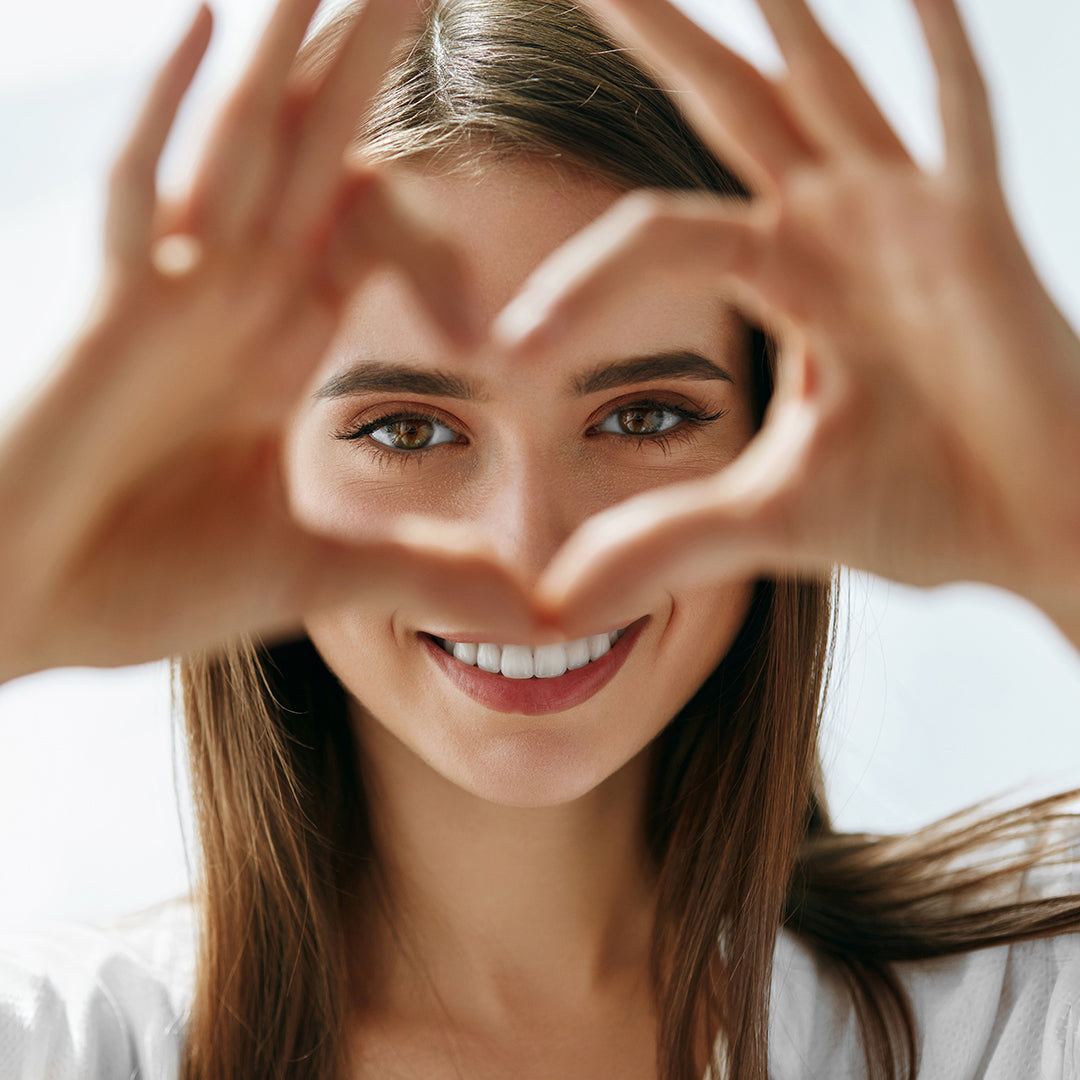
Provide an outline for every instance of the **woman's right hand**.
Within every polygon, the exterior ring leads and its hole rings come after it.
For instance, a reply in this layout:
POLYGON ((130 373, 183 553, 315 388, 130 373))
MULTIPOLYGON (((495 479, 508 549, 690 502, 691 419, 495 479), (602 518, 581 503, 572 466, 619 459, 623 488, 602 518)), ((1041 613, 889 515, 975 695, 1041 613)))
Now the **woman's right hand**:
POLYGON ((288 634, 304 612, 381 592, 421 599, 428 608, 517 627, 528 618, 525 596, 478 552, 417 530, 354 547, 308 533, 292 519, 279 470, 284 429, 297 399, 334 335, 347 295, 375 266, 391 264, 406 276, 426 309, 452 343, 468 341, 467 300, 455 254, 403 208, 386 179, 345 159, 346 146, 416 5, 399 0, 369 0, 333 64, 317 82, 299 82, 292 65, 318 0, 280 0, 247 71, 219 115, 187 197, 167 212, 156 191, 156 166, 178 108, 207 48, 212 20, 205 6, 160 73, 112 173, 107 214, 105 274, 93 314, 45 387, 0 438, 0 680, 54 665, 131 663, 216 644, 238 633, 288 634))

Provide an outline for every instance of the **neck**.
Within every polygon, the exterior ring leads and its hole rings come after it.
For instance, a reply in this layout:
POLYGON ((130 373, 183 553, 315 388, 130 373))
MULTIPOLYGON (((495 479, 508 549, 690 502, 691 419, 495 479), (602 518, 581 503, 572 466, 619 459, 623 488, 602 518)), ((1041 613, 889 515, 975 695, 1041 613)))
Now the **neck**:
POLYGON ((376 721, 361 716, 359 724, 379 857, 386 869, 389 906, 398 927, 388 927, 375 947, 382 976, 381 1004, 412 1013, 435 992, 441 1009, 478 1023, 495 1024, 555 1001, 570 1009, 616 993, 639 992, 647 970, 654 912, 654 884, 646 856, 644 812, 649 752, 645 751, 589 793, 563 805, 536 807, 501 806, 473 795, 438 774, 376 721))

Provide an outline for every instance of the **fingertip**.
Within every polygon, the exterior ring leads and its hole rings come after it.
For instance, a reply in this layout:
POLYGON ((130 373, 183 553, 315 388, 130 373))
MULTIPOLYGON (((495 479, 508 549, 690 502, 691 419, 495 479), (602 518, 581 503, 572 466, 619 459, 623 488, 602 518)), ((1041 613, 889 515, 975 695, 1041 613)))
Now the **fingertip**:
POLYGON ((196 12, 191 25, 193 37, 204 38, 208 42, 211 36, 215 22, 215 16, 209 4, 203 0, 197 7, 196 12))
POLYGON ((175 48, 171 63, 180 65, 186 79, 190 81, 205 55, 212 36, 214 17, 207 3, 203 0, 198 6, 179 45, 175 48))
POLYGON ((559 335, 559 321, 557 317, 536 307, 533 303, 513 301, 496 316, 491 325, 490 336, 493 344, 502 352, 518 359, 532 359, 552 346, 559 335))

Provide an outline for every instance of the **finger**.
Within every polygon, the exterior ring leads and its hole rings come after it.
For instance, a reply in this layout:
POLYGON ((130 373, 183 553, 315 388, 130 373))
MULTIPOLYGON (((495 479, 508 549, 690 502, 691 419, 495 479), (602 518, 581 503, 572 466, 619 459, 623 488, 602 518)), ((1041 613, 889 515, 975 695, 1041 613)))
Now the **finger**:
POLYGON ((772 570, 774 561, 737 513, 712 497, 712 481, 699 481, 638 496, 591 519, 575 533, 555 557, 538 585, 537 601, 568 637, 583 636, 599 626, 621 626, 656 608, 658 601, 672 592, 726 579, 743 578, 772 570))
POLYGON ((498 345, 522 358, 534 357, 559 342, 588 333, 612 318, 613 309, 641 290, 644 279, 717 283, 723 278, 735 279, 741 284, 740 298, 760 318, 766 305, 755 293, 756 273, 767 238, 759 206, 726 203, 711 196, 638 191, 624 198, 561 247, 538 268, 493 323, 492 334, 498 345))
POLYGON ((289 615, 305 617, 359 602, 389 605, 433 635, 448 638, 483 633, 486 640, 538 644, 562 639, 550 620, 540 614, 531 592, 510 570, 498 562, 483 539, 456 529, 452 523, 417 518, 399 523, 391 537, 357 546, 307 534, 301 549, 307 572, 301 577, 301 587, 290 606, 289 615))
POLYGON ((618 35, 637 47, 657 67, 668 86, 689 92, 677 95, 677 103, 717 155, 748 181, 752 189, 763 191, 775 185, 782 175, 815 153, 789 114, 774 83, 665 0, 593 0, 618 35))
POLYGON ((589 519, 557 553, 536 588, 539 608, 571 637, 598 625, 620 625, 652 607, 659 595, 725 580, 761 575, 827 571, 831 563, 816 543, 810 523, 800 520, 801 484, 805 487, 806 462, 814 431, 813 411, 796 406, 774 411, 768 424, 731 465, 713 476, 647 492, 589 519))
POLYGON ((157 209, 156 173, 158 164, 181 102, 193 79, 209 44, 213 20, 209 7, 201 4, 187 32, 156 77, 130 137, 113 165, 110 179, 105 231, 106 257, 124 270, 144 267, 150 256, 157 209))
POLYGON ((190 198, 160 195, 155 210, 153 228, 153 237, 158 238, 177 233, 191 234, 194 225, 191 208, 190 198))
POLYGON ((955 171, 967 181, 985 181, 997 176, 997 151, 987 89, 977 61, 954 0, 914 0, 938 77, 940 106, 946 147, 946 167, 955 171))
POLYGON ((402 272, 430 317, 453 345, 463 350, 477 344, 480 335, 464 262, 454 248, 404 204, 387 183, 374 172, 353 173, 345 182, 340 197, 344 210, 331 219, 325 263, 326 280, 334 295, 342 298, 354 290, 376 264, 391 264, 402 272))
POLYGON ((349 143, 354 137, 366 109, 384 77, 395 46, 417 14, 418 0, 368 0, 344 39, 338 55, 311 101, 293 156, 294 163, 276 211, 270 236, 288 248, 298 243, 325 216, 327 200, 339 184, 343 157, 349 143))
POLYGON ((827 36, 804 0, 759 0, 759 6, 768 21, 792 78, 788 95, 804 126, 815 142, 825 148, 863 150, 890 159, 909 160, 908 153, 847 59, 827 36))
POLYGON ((266 27, 250 63, 215 124, 193 184, 193 200, 197 206, 201 232, 219 241, 234 242, 258 219, 280 163, 277 126, 292 64, 320 0, 280 0, 266 27))

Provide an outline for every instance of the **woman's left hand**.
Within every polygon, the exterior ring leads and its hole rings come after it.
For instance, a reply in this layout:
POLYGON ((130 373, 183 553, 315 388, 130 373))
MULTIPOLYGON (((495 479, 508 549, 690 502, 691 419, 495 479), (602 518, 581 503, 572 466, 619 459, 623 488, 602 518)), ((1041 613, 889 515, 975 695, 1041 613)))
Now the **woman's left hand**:
POLYGON ((642 494, 589 520, 557 555, 542 583, 543 599, 569 633, 638 613, 650 590, 758 573, 825 573, 837 562, 917 585, 972 579, 1010 588, 1041 605, 1080 644, 1080 342, 1040 284, 1016 234, 1002 195, 986 92, 953 0, 915 0, 939 77, 947 160, 938 172, 916 166, 846 61, 821 31, 803 0, 759 0, 787 62, 786 78, 772 82, 662 0, 596 0, 596 6, 682 93, 689 118, 717 154, 745 178, 755 195, 748 203, 700 194, 633 193, 578 236, 537 271, 495 326, 503 343, 532 358, 595 326, 651 280, 677 280, 724 295, 780 340, 778 386, 761 431, 736 461, 716 476, 642 494))

